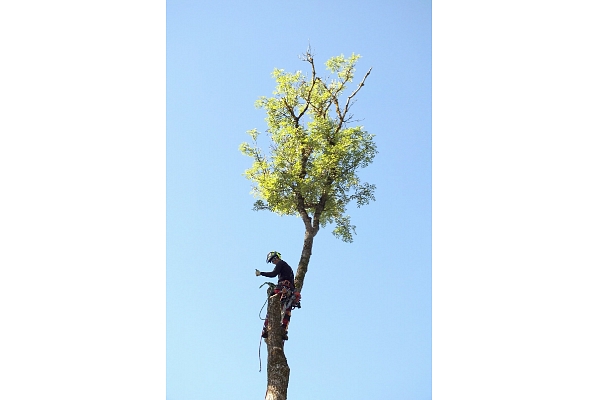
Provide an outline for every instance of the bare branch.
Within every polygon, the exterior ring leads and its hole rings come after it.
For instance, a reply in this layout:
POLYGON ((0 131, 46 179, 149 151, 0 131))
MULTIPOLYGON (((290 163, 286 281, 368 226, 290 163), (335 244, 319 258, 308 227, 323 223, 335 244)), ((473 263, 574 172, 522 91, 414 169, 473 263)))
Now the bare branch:
POLYGON ((357 88, 355 90, 347 99, 346 104, 344 108, 344 114, 343 112, 344 118, 348 110, 350 105, 350 101, 359 91, 364 85, 364 83, 369 75, 372 69, 372 67, 371 67, 363 78, 361 82, 357 88))
POLYGON ((293 108, 288 104, 286 99, 284 98, 282 98, 282 100, 286 108, 290 114, 290 115, 294 120, 296 124, 297 127, 298 125, 298 120, 299 118, 295 116, 293 108))
POLYGON ((309 51, 310 51, 310 47, 309 45, 309 49, 306 54, 307 61, 311 64, 312 72, 311 87, 309 91, 308 95, 306 99, 306 104, 304 109, 299 115, 296 121, 297 125, 299 120, 303 116, 308 109, 309 108, 312 92, 316 82, 316 72, 313 58, 309 51))
POLYGON ((339 93, 339 90, 338 92, 334 94, 327 85, 324 85, 325 88, 330 95, 332 100, 331 102, 336 106, 336 112, 340 121, 337 128, 336 133, 340 129, 343 122, 343 120, 337 96, 337 93, 339 93))
POLYGON ((306 210, 305 201, 302 195, 294 187, 293 191, 295 196, 296 202, 296 206, 297 210, 301 217, 305 225, 305 229, 308 231, 312 231, 312 223, 311 218, 306 210))

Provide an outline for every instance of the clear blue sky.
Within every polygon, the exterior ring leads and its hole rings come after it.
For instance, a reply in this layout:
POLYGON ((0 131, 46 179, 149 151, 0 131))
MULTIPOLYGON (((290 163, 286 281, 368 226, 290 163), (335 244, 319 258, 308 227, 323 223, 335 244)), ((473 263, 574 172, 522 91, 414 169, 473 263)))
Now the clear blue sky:
MULTIPOLYGON (((352 245, 336 240, 328 226, 317 234, 303 292, 302 308, 293 312, 286 352, 291 370, 289 399, 393 399, 422 400, 431 399, 431 2, 423 1, 243 2, 239 1, 203 2, 168 0, 167 6, 167 400, 259 398, 265 394, 266 370, 259 374, 258 344, 262 323, 257 316, 266 296, 260 285, 267 279, 254 277, 254 269, 271 270, 264 260, 267 251, 278 250, 295 269, 300 256, 304 232, 300 219, 253 211, 250 184, 241 174, 252 162, 237 150, 240 143, 249 139, 245 132, 253 128, 265 130, 264 112, 254 108, 254 101, 261 95, 270 95, 275 86, 270 74, 275 67, 293 71, 308 67, 297 58, 311 43, 319 70, 325 73, 324 62, 333 55, 357 53, 362 56, 357 69, 358 78, 373 69, 352 111, 368 131, 375 134, 379 152, 373 164, 361 172, 363 180, 377 185, 375 203, 349 212, 358 230, 352 245)), ((263 346, 263 366, 267 363, 263 346)))

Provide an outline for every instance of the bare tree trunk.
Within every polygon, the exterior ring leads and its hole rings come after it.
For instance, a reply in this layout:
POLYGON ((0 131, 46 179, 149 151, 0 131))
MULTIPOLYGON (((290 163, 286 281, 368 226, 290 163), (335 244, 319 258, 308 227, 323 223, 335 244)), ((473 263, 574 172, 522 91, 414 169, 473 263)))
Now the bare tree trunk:
POLYGON ((287 389, 289 381, 290 370, 283 349, 283 339, 282 341, 283 330, 281 324, 282 310, 281 306, 280 295, 274 295, 269 298, 267 311, 268 321, 268 337, 266 341, 268 353, 267 368, 267 387, 265 400, 287 400, 287 389))
POLYGON ((316 234, 315 230, 310 231, 306 229, 303 247, 295 278, 295 291, 301 292, 303 285, 308 266, 312 252, 313 240, 316 234))

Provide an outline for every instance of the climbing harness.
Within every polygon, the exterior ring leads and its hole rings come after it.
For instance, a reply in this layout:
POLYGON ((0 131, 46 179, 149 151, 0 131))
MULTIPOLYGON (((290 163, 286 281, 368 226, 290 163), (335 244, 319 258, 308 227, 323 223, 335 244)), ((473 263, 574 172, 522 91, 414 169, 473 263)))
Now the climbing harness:
POLYGON ((283 320, 283 311, 289 309, 290 311, 296 308, 301 308, 301 293, 296 291, 292 291, 289 281, 283 281, 276 285, 270 282, 265 282, 258 288, 262 288, 264 285, 268 285, 267 292, 267 298, 263 304, 259 312, 259 319, 266 320, 266 316, 265 318, 260 317, 263 310, 269 299, 272 295, 281 293, 282 313, 282 322, 283 320))
MULTIPOLYGON (((293 291, 291 282, 287 281, 281 281, 276 285, 270 282, 263 283, 259 288, 261 288, 265 285, 268 285, 267 290, 267 298, 263 304, 259 312, 259 319, 265 321, 259 344, 259 373, 262 369, 261 353, 262 339, 266 338, 265 334, 268 323, 268 313, 263 319, 261 316, 262 311, 267 303, 270 297, 274 295, 280 294, 280 298, 282 309, 281 324, 287 327, 292 310, 296 308, 301 308, 301 293, 294 290, 293 291)), ((284 328, 284 344, 287 339, 287 332, 284 328)))

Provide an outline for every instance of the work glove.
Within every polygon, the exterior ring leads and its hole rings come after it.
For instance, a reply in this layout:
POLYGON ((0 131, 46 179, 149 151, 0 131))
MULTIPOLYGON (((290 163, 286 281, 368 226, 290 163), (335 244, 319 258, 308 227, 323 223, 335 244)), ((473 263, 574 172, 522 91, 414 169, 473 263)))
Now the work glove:
POLYGON ((260 271, 257 269, 255 269, 255 274, 256 276, 260 276, 260 271))

